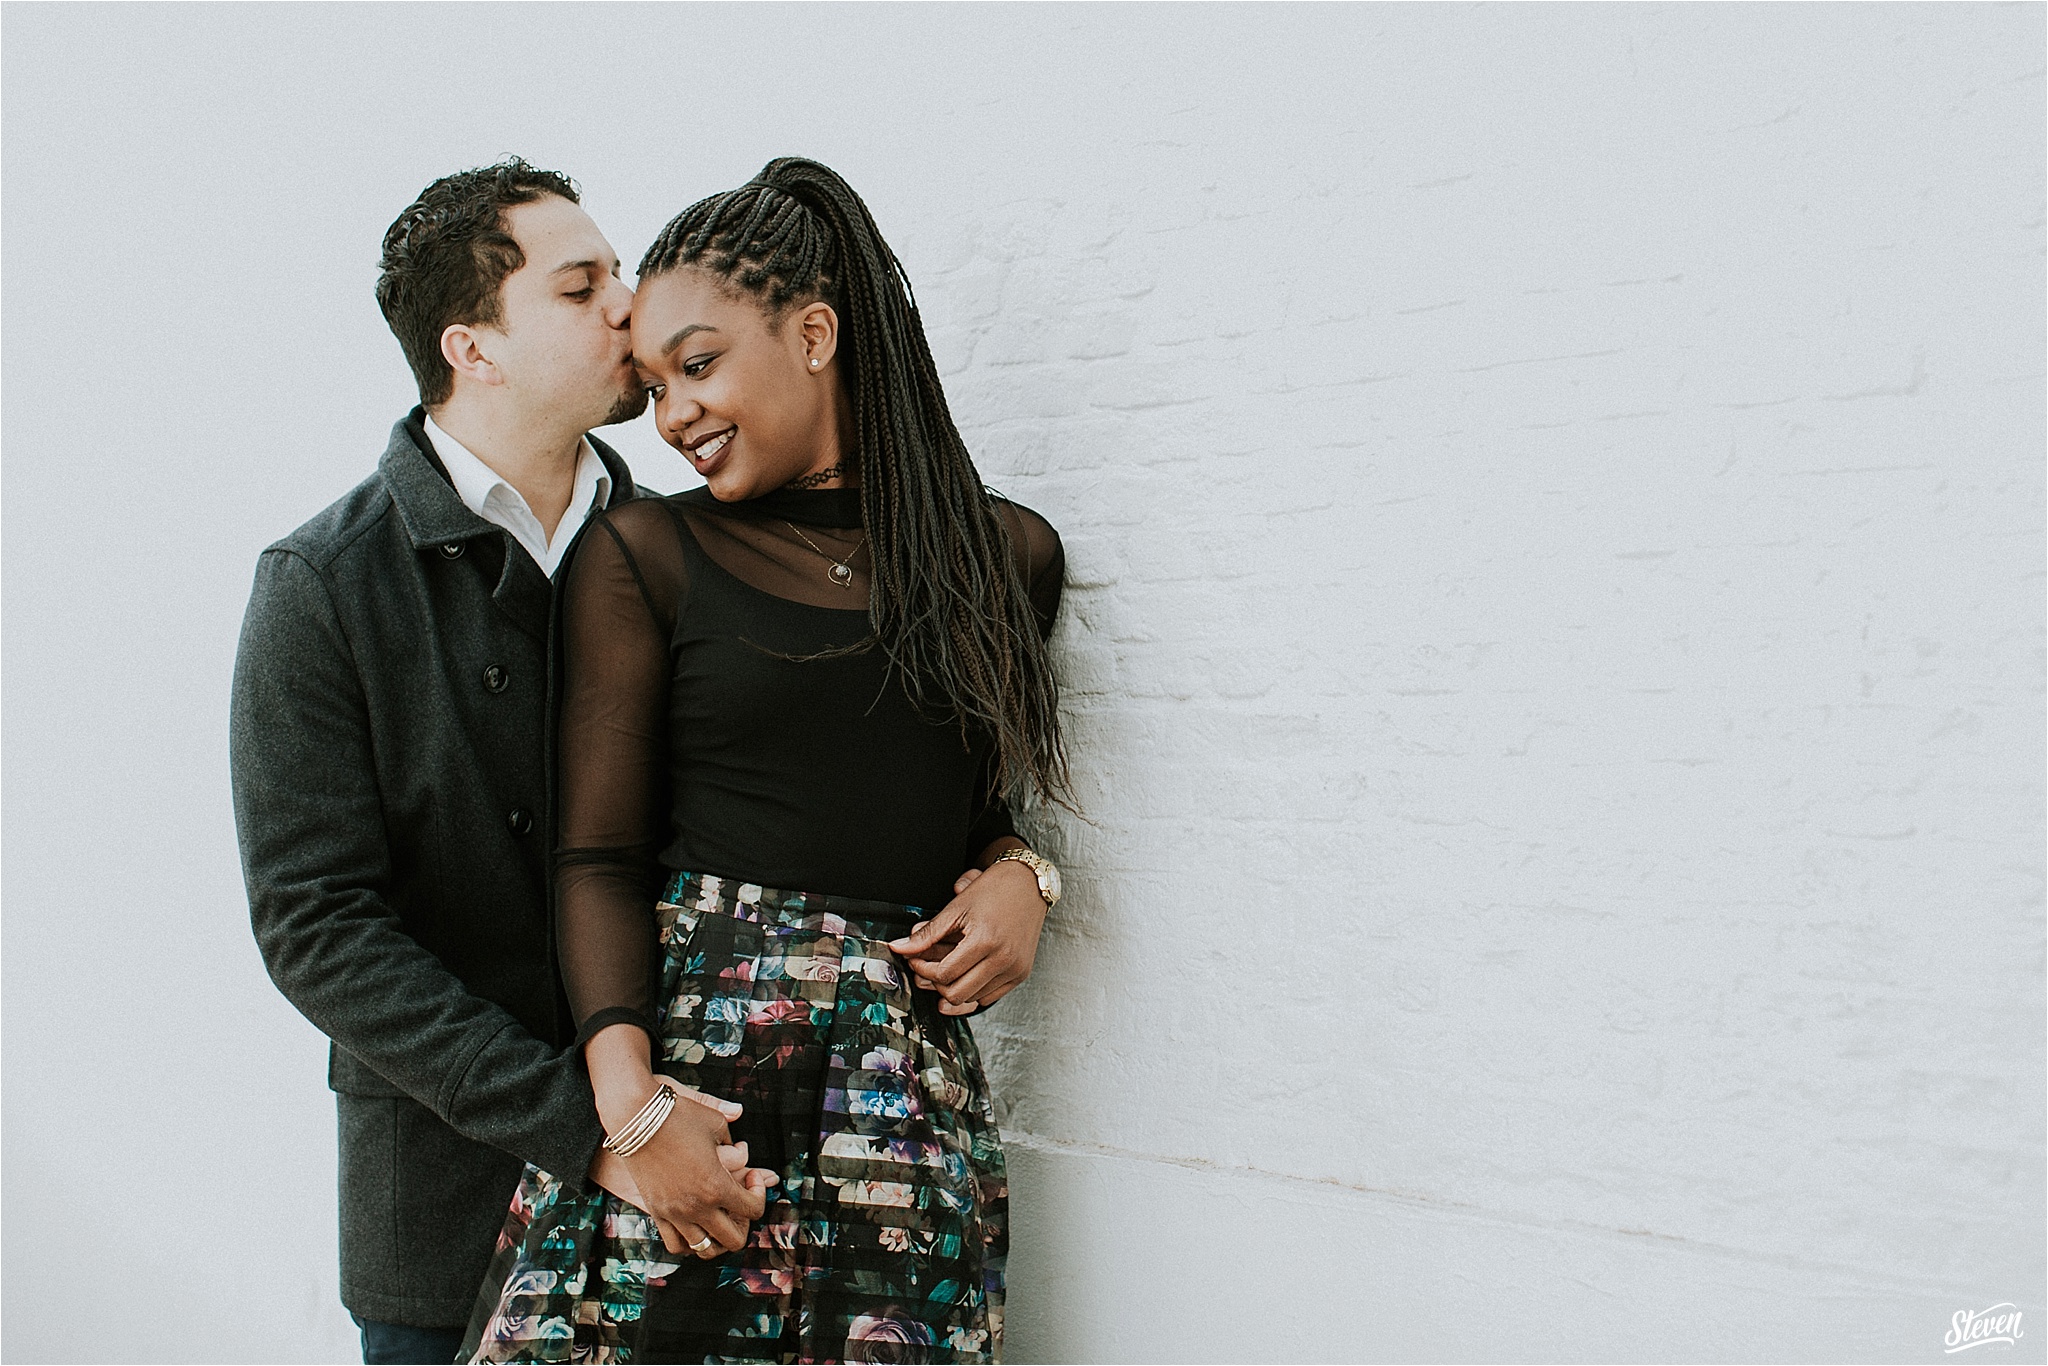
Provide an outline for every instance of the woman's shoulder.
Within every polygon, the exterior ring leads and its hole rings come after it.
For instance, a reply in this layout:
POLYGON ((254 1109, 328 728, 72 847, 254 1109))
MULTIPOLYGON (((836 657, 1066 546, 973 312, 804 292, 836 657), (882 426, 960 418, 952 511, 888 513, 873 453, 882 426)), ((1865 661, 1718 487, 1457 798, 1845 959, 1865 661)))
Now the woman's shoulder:
POLYGON ((1058 532, 1044 516, 1032 508, 991 490, 990 495, 991 504, 1008 531, 1019 556, 1027 579, 1035 578, 1057 559, 1063 558, 1063 549, 1058 532))
POLYGON ((1009 519, 1014 527, 1022 526, 1035 534, 1057 537, 1057 533, 1047 518, 1036 510, 994 489, 987 489, 988 497, 999 514, 1009 519))
POLYGON ((615 561, 622 557, 638 570, 680 561, 682 529, 673 506, 678 495, 664 495, 643 488, 638 496, 617 502, 591 516, 589 525, 578 535, 575 557, 580 560, 615 561))
POLYGON ((689 490, 676 494, 663 494, 643 488, 637 497, 614 503, 595 516, 594 520, 603 522, 631 544, 636 544, 655 536, 674 537, 676 514, 687 495, 701 490, 689 490))

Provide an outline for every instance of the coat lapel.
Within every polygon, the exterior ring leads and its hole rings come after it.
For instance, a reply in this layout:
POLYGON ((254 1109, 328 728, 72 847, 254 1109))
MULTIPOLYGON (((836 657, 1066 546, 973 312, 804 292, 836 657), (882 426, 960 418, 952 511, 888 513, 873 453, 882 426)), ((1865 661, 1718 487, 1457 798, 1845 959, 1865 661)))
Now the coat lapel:
MULTIPOLYGON (((524 632, 540 641, 547 642, 553 584, 510 534, 471 511, 456 492, 424 431, 424 410, 418 407, 395 425, 380 468, 415 550, 451 556, 484 549, 472 542, 488 537, 500 568, 491 595, 495 604, 524 632)), ((611 478, 610 507, 639 494, 624 461, 609 447, 591 437, 592 445, 611 478)))

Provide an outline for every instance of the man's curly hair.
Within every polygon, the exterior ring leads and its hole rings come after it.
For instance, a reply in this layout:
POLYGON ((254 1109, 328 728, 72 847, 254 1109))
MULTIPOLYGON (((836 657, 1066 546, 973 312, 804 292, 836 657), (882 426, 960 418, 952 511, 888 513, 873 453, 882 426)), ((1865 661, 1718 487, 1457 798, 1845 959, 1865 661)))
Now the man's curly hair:
POLYGON ((504 209, 551 194, 579 203, 578 189, 570 178, 512 157, 489 166, 457 172, 434 181, 395 220, 385 234, 376 289, 377 301, 415 376, 422 405, 433 408, 449 400, 454 376, 440 349, 441 334, 453 324, 494 325, 501 321, 501 284, 525 263, 525 256, 502 222, 504 209))

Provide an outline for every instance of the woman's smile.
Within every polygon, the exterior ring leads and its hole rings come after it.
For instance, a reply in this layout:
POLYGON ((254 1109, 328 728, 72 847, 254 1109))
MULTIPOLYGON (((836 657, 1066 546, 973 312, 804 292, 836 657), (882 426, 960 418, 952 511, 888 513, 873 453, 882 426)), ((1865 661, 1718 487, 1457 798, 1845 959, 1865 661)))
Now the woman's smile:
POLYGON ((719 458, 730 445, 732 439, 736 434, 736 427, 728 426, 723 429, 700 436, 684 445, 685 452, 700 476, 705 474, 718 463, 719 458))

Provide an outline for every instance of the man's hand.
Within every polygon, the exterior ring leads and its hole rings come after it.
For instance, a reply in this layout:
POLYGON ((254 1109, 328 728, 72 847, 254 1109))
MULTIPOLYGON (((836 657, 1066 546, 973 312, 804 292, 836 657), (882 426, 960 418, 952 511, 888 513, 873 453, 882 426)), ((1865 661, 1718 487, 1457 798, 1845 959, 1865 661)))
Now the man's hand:
POLYGON ((939 991, 941 1013, 963 1015, 995 1002, 1025 980, 1033 967, 1039 935, 1047 909, 1031 869, 1011 859, 985 870, 969 869, 955 883, 956 896, 932 920, 918 924, 908 936, 892 941, 889 946, 906 960, 915 985, 939 991))

